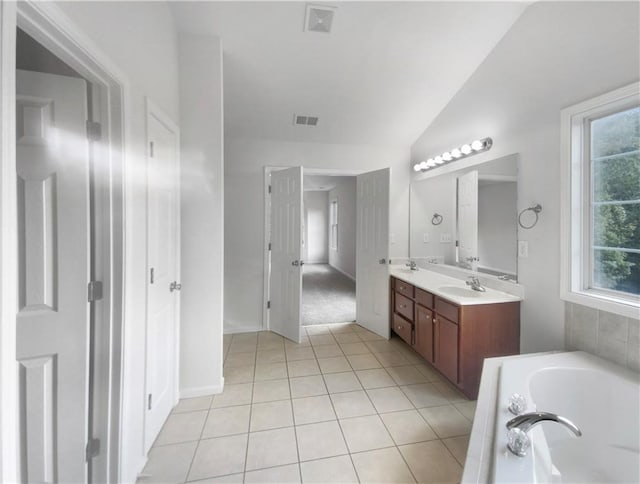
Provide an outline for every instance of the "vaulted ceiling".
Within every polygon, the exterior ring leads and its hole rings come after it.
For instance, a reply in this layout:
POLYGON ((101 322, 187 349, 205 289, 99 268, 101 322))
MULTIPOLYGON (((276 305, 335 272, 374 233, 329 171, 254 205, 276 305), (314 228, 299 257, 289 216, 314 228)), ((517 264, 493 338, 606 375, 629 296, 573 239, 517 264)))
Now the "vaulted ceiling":
POLYGON ((219 36, 222 40, 224 53, 225 136, 308 142, 408 146, 412 144, 455 94, 527 7, 524 2, 334 2, 336 8, 331 33, 308 32, 303 30, 306 4, 301 2, 172 2, 171 6, 179 32, 219 36), (293 125, 294 114, 316 116, 320 119, 315 127, 293 125))

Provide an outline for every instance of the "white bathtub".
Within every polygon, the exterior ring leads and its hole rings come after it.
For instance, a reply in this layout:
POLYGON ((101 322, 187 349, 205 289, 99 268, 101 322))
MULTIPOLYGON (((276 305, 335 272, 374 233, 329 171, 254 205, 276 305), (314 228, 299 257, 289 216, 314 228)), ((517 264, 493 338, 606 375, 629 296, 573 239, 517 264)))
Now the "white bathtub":
POLYGON ((601 483, 605 482, 640 483, 640 375, 584 352, 571 352, 505 361, 501 367, 495 420, 492 477, 494 482, 507 483, 526 482, 601 483), (581 429, 583 437, 576 437, 563 426, 554 422, 545 422, 530 429, 531 447, 526 457, 517 457, 508 450, 506 422, 514 416, 507 409, 508 398, 514 393, 520 393, 526 397, 528 404, 527 411, 547 411, 566 417, 581 429))

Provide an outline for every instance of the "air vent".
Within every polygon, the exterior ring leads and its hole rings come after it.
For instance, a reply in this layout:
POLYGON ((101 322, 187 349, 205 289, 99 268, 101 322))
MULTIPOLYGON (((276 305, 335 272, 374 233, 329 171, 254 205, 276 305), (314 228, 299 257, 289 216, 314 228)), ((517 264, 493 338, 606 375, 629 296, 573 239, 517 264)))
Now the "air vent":
POLYGON ((294 125, 315 126, 317 125, 318 121, 318 117, 314 116, 313 116, 294 115, 294 125))
POLYGON ((307 5, 305 20, 305 30, 311 32, 329 33, 331 30, 333 19, 336 7, 312 5, 307 5))

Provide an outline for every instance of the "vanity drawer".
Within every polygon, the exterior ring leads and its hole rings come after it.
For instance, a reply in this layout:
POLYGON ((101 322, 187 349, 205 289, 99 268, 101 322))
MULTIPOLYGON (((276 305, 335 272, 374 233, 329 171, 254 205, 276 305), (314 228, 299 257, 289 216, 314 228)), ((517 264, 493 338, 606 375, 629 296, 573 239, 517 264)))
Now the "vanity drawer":
POLYGON ((399 279, 395 279, 395 291, 406 296, 409 298, 413 298, 414 296, 414 286, 403 281, 399 279))
POLYGON ((396 293, 395 302, 394 312, 400 314, 410 321, 413 321, 414 313, 414 302, 406 297, 400 294, 396 293))
POLYGON ((436 296, 435 301, 435 311, 449 320, 455 323, 458 323, 458 306, 436 296))
POLYGON ((433 295, 430 293, 418 288, 415 288, 415 298, 416 302, 424 307, 429 308, 433 308, 433 295))
POLYGON ((394 332, 404 340, 407 344, 412 345, 412 339, 413 325, 397 314, 393 314, 393 328, 394 332))

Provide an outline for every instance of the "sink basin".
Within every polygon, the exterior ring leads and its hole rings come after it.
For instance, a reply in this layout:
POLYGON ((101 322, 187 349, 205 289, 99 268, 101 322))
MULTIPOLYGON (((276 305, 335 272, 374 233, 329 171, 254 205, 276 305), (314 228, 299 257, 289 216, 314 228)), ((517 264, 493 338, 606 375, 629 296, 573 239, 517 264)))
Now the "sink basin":
POLYGON ((477 298, 481 296, 481 292, 466 288, 462 287, 454 286, 442 286, 437 289, 441 292, 445 294, 449 294, 453 296, 466 297, 470 297, 477 298))
POLYGON ((413 274, 417 272, 418 271, 412 270, 409 268, 401 268, 396 270, 399 272, 405 274, 413 274))

